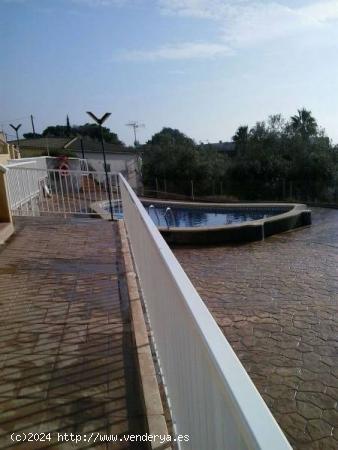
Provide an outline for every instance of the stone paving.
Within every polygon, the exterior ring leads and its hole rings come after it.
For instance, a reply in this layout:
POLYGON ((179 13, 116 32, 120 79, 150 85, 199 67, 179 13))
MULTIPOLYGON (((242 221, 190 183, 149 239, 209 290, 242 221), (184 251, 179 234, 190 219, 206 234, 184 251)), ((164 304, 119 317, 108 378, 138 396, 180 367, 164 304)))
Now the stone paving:
POLYGON ((204 248, 175 248, 174 252, 181 263, 229 341, 294 448, 298 450, 336 450, 338 446, 338 241, 338 210, 313 209, 313 224, 311 228, 305 228, 271 237, 265 241, 242 245, 204 248))
POLYGON ((91 432, 123 435, 144 432, 142 409, 139 401, 129 318, 123 278, 119 269, 119 253, 115 225, 99 220, 40 218, 18 220, 16 235, 4 246, 0 248, 0 448, 9 448, 12 444, 9 438, 12 432, 52 433, 52 442, 32 442, 14 446, 21 449, 51 448, 142 449, 141 445, 96 443, 56 443, 56 433, 77 433, 88 437, 91 432))

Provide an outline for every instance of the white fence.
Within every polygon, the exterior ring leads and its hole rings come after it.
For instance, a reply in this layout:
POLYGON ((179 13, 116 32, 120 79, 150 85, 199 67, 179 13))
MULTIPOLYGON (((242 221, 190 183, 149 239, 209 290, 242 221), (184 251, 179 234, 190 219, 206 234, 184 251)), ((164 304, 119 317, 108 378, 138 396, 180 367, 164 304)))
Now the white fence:
POLYGON ((241 449, 290 450, 290 445, 237 357, 185 273, 140 202, 124 178, 120 174, 120 185, 124 216, 134 258, 150 322, 155 347, 165 386, 176 434, 189 435, 189 442, 183 442, 179 444, 180 449, 205 450, 237 450, 241 449))
POLYGON ((113 215, 121 215, 121 206, 118 183, 118 174, 108 173, 108 183, 104 172, 77 170, 68 170, 64 171, 57 169, 37 168, 32 161, 7 166, 7 183, 11 208, 13 215, 48 215, 52 214, 71 215, 91 215, 98 209, 104 213, 106 207, 109 212, 109 190, 112 198, 113 215))
POLYGON ((12 211, 20 210, 25 207, 35 198, 39 195, 41 185, 41 181, 47 178, 47 165, 45 156, 40 158, 27 158, 23 161, 19 160, 9 160, 7 167, 7 184, 11 209, 12 211))

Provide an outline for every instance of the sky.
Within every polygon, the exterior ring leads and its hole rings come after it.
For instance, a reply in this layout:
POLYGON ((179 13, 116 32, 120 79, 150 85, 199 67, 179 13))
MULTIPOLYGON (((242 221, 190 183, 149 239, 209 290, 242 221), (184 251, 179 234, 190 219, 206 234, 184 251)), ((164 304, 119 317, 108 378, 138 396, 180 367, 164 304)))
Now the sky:
POLYGON ((239 125, 252 125, 272 114, 280 113, 287 118, 303 107, 309 109, 334 142, 338 141, 338 0, 66 0, 0 0, 0 125, 6 133, 13 134, 8 123, 23 123, 20 132, 31 131, 30 114, 34 115, 36 131, 40 132, 48 125, 65 124, 67 113, 72 124, 81 124, 90 121, 85 112, 90 110, 99 116, 107 111, 112 113, 107 125, 127 144, 133 143, 132 130, 125 125, 133 120, 146 125, 139 129, 138 139, 142 143, 165 126, 177 128, 199 142, 229 141, 239 125))

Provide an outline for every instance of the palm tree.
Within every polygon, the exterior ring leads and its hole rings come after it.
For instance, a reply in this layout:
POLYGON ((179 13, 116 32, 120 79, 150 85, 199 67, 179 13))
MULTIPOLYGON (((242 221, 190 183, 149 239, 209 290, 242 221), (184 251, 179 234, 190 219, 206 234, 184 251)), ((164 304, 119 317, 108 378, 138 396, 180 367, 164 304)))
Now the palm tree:
POLYGON ((317 132, 318 127, 317 123, 315 119, 312 115, 311 111, 301 108, 303 109, 298 110, 298 114, 291 117, 291 127, 294 132, 301 135, 303 139, 307 139, 312 136, 314 136, 317 132))
POLYGON ((247 144, 249 136, 249 133, 248 126, 239 126, 235 134, 232 139, 235 144, 236 148, 236 150, 240 153, 244 154, 247 144))

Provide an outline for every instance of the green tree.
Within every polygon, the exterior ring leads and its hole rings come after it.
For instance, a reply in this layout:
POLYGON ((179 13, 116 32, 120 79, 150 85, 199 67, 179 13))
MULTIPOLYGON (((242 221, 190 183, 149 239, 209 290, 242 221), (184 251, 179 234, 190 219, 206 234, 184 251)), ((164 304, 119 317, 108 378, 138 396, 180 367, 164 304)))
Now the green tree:
MULTIPOLYGON (((243 198, 258 200, 278 199, 285 197, 288 191, 301 200, 322 199, 329 197, 334 190, 335 178, 337 171, 336 153, 324 131, 320 129, 311 113, 303 108, 287 123, 280 114, 270 116, 266 122, 257 122, 255 126, 251 128, 246 139, 245 153, 238 151, 236 156, 231 162, 227 175, 232 192, 243 198), (291 189, 286 189, 287 185, 291 189)), ((240 133, 236 133, 234 137, 235 142, 239 140, 240 133)))
POLYGON ((229 157, 223 153, 216 150, 211 145, 205 144, 207 145, 200 145, 198 153, 197 163, 195 171, 195 180, 196 182, 195 191, 197 195, 201 195, 205 194, 210 195, 214 195, 223 193, 224 181, 229 163, 229 157))
POLYGON ((42 137, 42 135, 37 133, 29 132, 28 133, 24 133, 23 136, 25 139, 29 139, 38 138, 42 137))
POLYGON ((57 137, 67 137, 67 127, 64 125, 58 125, 54 126, 49 126, 43 131, 42 136, 57 137))
POLYGON ((162 184, 166 183, 171 190, 176 189, 174 192, 187 191, 189 180, 193 179, 195 174, 197 163, 197 148, 194 141, 176 129, 167 128, 163 128, 161 132, 155 134, 143 147, 143 177, 146 185, 154 187, 156 179, 161 180, 162 184))
POLYGON ((245 154, 246 149, 249 137, 249 129, 247 125, 243 126, 239 126, 235 134, 232 139, 235 144, 236 151, 240 154, 245 154))
POLYGON ((310 111, 303 108, 299 110, 297 114, 291 117, 291 128, 295 134, 299 133, 304 140, 308 140, 311 136, 315 136, 318 130, 318 126, 315 119, 312 115, 311 111, 310 111))
POLYGON ((71 127, 69 117, 67 114, 66 121, 66 132, 68 136, 71 135, 71 127))
POLYGON ((273 114, 275 115, 270 115, 268 119, 267 124, 269 130, 276 135, 280 136, 284 133, 285 133, 286 122, 282 115, 280 114, 273 114))
MULTIPOLYGON (((99 125, 86 123, 86 124, 79 126, 73 126, 72 129, 77 134, 84 136, 88 136, 94 139, 100 139, 100 130, 99 125)), ((107 127, 102 127, 102 131, 103 137, 106 142, 121 146, 125 144, 119 139, 117 134, 113 132, 107 127)))
MULTIPOLYGON (((100 140, 100 127, 95 124, 91 124, 87 123, 83 125, 75 125, 71 127, 68 120, 67 125, 63 125, 49 126, 43 131, 42 136, 57 137, 63 137, 63 138, 75 136, 80 136, 84 137, 87 136, 93 139, 100 140)), ((124 146, 124 143, 118 138, 117 134, 113 132, 107 127, 102 127, 102 131, 103 137, 106 142, 121 146, 124 146)))
POLYGON ((169 192, 191 194, 191 181, 194 182, 195 195, 211 194, 216 188, 217 183, 223 179, 225 165, 224 156, 215 150, 211 146, 205 145, 197 146, 193 140, 178 130, 169 128, 163 128, 161 132, 155 134, 143 147, 143 177, 145 185, 152 188, 156 188, 156 179, 161 191, 166 187, 169 192))

